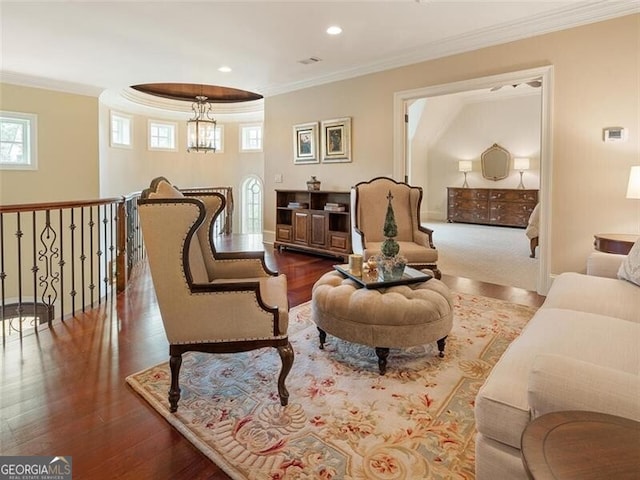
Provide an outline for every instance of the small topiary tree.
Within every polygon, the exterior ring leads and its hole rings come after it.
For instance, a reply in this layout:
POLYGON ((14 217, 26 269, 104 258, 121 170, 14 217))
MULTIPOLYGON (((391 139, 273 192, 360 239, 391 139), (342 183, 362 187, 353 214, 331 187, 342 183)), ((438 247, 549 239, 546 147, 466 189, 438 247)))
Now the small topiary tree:
POLYGON ((393 197, 390 190, 387 197, 388 203, 383 230, 383 233, 386 238, 382 244, 381 249, 382 255, 386 258, 392 258, 398 255, 400 247, 394 237, 396 237, 398 232, 392 202, 393 197))

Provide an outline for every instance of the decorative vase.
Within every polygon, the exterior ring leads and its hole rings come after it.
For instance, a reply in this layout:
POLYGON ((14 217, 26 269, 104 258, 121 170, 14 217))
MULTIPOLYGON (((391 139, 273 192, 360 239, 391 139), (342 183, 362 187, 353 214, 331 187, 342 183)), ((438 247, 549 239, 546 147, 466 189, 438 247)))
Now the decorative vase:
POLYGON ((402 278, 406 264, 400 261, 397 258, 390 261, 379 263, 378 270, 382 278, 382 280, 387 281, 397 280, 402 278))
POLYGON ((310 180, 306 182, 308 190, 309 191, 319 191, 320 189, 321 181, 317 180, 315 176, 311 176, 310 180))

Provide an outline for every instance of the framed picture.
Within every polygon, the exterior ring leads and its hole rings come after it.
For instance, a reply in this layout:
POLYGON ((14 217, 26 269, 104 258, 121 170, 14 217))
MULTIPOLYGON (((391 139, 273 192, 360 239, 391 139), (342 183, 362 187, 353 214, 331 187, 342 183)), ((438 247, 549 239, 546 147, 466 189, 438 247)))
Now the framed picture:
POLYGON ((342 118, 322 121, 322 162, 327 163, 336 163, 351 162, 351 117, 342 118))
POLYGON ((294 125, 293 132, 294 164, 304 164, 319 163, 317 143, 318 133, 318 122, 312 122, 304 124, 294 125))

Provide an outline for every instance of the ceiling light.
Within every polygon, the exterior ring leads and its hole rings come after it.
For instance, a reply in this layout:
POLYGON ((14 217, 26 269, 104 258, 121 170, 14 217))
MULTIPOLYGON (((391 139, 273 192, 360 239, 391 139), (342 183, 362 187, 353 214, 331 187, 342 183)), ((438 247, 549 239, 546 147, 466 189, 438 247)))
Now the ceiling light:
POLYGON ((187 121, 188 145, 187 152, 195 151, 202 152, 216 151, 215 138, 216 121, 212 116, 212 107, 206 96, 198 95, 195 102, 191 105, 195 116, 187 121))
POLYGON ((232 69, 230 67, 226 66, 222 66, 218 68, 218 71, 224 73, 228 73, 232 71, 232 69))
POLYGON ((341 32, 342 34, 342 28, 336 25, 335 25, 327 28, 326 33, 330 35, 339 35, 341 32))

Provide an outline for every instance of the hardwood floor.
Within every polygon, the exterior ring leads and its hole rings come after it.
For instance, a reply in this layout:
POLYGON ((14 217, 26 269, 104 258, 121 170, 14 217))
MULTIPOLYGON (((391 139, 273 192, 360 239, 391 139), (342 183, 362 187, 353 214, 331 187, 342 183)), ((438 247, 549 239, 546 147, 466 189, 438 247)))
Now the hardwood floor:
MULTIPOLYGON (((157 310, 157 305, 147 268, 143 265, 134 274, 126 291, 97 309, 25 336, 21 341, 14 335, 3 348, 0 372, 0 455, 72 455, 74 479, 225 479, 229 478, 175 430, 126 384, 125 377, 145 368, 168 360, 168 346, 157 310)), ((267 248, 267 264, 288 276, 290 306, 295 306, 310 299, 312 285, 323 273, 331 269, 336 260, 292 252, 279 253, 267 248)), ((497 298, 538 307, 545 298, 519 289, 485 284, 471 280, 443 275, 443 280, 453 290, 497 298)), ((256 245, 242 244, 239 249, 252 248, 256 245)))

